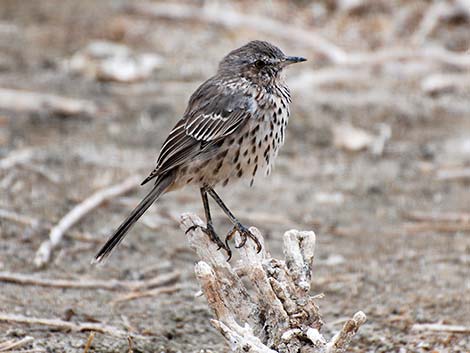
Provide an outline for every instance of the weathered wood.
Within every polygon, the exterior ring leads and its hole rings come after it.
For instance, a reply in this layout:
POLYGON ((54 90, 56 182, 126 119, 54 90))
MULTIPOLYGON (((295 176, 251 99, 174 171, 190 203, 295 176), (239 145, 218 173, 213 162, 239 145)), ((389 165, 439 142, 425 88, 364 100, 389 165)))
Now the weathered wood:
MULTIPOLYGON (((215 319, 211 321, 212 325, 224 336, 233 352, 274 353, 336 353, 343 352, 359 328, 366 320, 365 313, 357 312, 330 341, 326 340, 320 332, 323 323, 319 309, 315 302, 315 297, 310 295, 310 284, 312 276, 315 244, 315 232, 291 230, 284 234, 284 251, 285 261, 272 258, 265 246, 263 237, 257 229, 252 227, 250 231, 258 238, 264 247, 258 254, 255 243, 249 241, 238 250, 240 258, 235 268, 227 261, 223 252, 218 250, 216 245, 198 228, 187 230, 194 225, 204 225, 200 218, 192 214, 184 214, 181 219, 181 227, 186 232, 190 246, 195 249, 201 260, 195 267, 196 275, 209 305, 215 314, 215 319)), ((241 240, 237 235, 235 239, 236 245, 240 245, 241 240)))

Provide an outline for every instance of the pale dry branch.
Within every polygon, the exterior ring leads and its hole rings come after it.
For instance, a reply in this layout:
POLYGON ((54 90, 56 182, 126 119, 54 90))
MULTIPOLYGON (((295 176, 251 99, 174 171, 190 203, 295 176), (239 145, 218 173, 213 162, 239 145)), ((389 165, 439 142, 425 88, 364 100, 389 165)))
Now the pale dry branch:
POLYGON ((462 180, 470 180, 470 168, 463 168, 461 169, 447 169, 439 170, 437 174, 437 180, 445 181, 462 180))
POLYGON ((430 94, 435 94, 449 91, 453 91, 461 89, 470 89, 470 74, 462 73, 436 73, 438 74, 433 74, 426 77, 421 81, 421 88, 425 93, 430 94))
POLYGON ((90 333, 84 348, 83 353, 88 353, 89 350, 91 346, 94 339, 95 333, 96 332, 92 332, 90 333))
POLYGON ((9 155, 0 160, 0 170, 5 169, 3 170, 9 169, 18 164, 21 164, 30 161, 34 156, 34 152, 36 152, 32 149, 27 148, 27 149, 16 150, 12 151, 9 155))
POLYGON ((434 30, 438 25, 441 20, 451 14, 455 11, 457 6, 445 1, 440 1, 434 3, 430 5, 423 17, 416 32, 414 33, 413 38, 413 42, 420 44, 424 43, 427 38, 434 30))
POLYGON ((39 112, 45 111, 68 116, 86 114, 84 115, 95 116, 99 111, 95 103, 87 100, 80 99, 76 99, 49 94, 19 90, 0 88, 0 109, 16 111, 39 112))
POLYGON ((41 325, 69 331, 80 332, 93 331, 117 337, 126 337, 130 335, 144 339, 144 336, 136 335, 113 326, 97 323, 85 322, 81 323, 77 323, 69 321, 65 321, 60 319, 53 319, 32 317, 16 314, 12 314, 0 312, 0 321, 11 323, 16 323, 34 325, 41 325))
POLYGON ((0 282, 5 282, 23 285, 33 285, 37 286, 61 288, 78 289, 101 289, 114 291, 115 290, 129 290, 133 291, 156 287, 169 284, 179 279, 180 275, 180 271, 174 271, 169 273, 160 275, 149 280, 135 281, 122 281, 111 279, 102 280, 92 279, 83 279, 85 278, 71 280, 63 279, 52 279, 42 278, 36 275, 32 275, 6 272, 0 272, 0 282))
POLYGON ((250 15, 239 13, 229 9, 216 6, 210 6, 200 7, 177 4, 165 4, 143 3, 135 3, 130 6, 131 11, 146 16, 150 16, 156 18, 165 18, 181 20, 193 20, 200 21, 236 29, 241 27, 245 28, 249 28, 283 38, 290 41, 294 40, 308 46, 321 53, 334 62, 339 62, 347 60, 347 55, 344 51, 311 30, 306 30, 267 18, 254 15, 250 15))
POLYGON ((465 68, 470 67, 470 57, 464 53, 456 53, 440 47, 410 48, 393 48, 370 52, 363 52, 349 53, 324 38, 311 29, 306 29, 291 25, 264 17, 239 13, 226 7, 216 5, 212 6, 198 7, 190 5, 174 4, 160 4, 140 2, 129 5, 129 10, 135 13, 156 18, 163 18, 177 20, 183 20, 200 21, 230 28, 248 28, 282 38, 290 42, 294 41, 321 53, 335 64, 344 65, 376 65, 389 61, 412 60, 419 59, 425 62, 434 61, 453 66, 465 68))
POLYGON ((0 343, 0 352, 13 351, 11 350, 17 349, 26 345, 34 341, 34 338, 30 336, 27 336, 19 340, 9 340, 5 342, 0 343))
MULTIPOLYGON (((321 334, 320 330, 323 324, 316 302, 317 297, 309 295, 314 256, 315 240, 315 233, 290 230, 284 234, 284 260, 275 259, 267 252, 263 237, 256 228, 250 228, 251 232, 258 238, 263 246, 262 250, 258 253, 255 244, 249 240, 239 251, 240 259, 234 268, 226 260, 225 256, 200 228, 186 230, 195 225, 204 225, 196 215, 184 214, 181 218, 181 227, 185 231, 190 245, 197 253, 201 261, 196 264, 195 273, 204 294, 215 316, 211 323, 225 338, 233 352, 274 353, 309 352, 338 353, 343 351, 360 326, 365 322, 365 315, 361 312, 356 313, 353 318, 347 321, 341 331, 328 342, 321 334), (243 282, 237 273, 244 274, 243 282)), ((242 244, 238 235, 235 240, 237 246, 242 244)))
POLYGON ((414 324, 411 329, 414 331, 421 331, 442 332, 455 333, 470 334, 470 326, 457 325, 435 324, 414 324))
POLYGON ((115 305, 126 301, 130 301, 142 298, 155 297, 164 294, 171 294, 179 291, 184 287, 180 284, 176 284, 174 285, 166 286, 143 291, 141 290, 136 290, 127 294, 118 297, 111 302, 111 304, 115 305))
POLYGON ((34 263, 37 267, 41 267, 49 262, 52 252, 58 245, 69 228, 70 228, 84 217, 88 213, 99 206, 106 201, 126 193, 136 188, 140 185, 141 178, 136 175, 130 177, 121 183, 98 191, 86 199, 81 203, 77 205, 62 218, 57 225, 52 228, 49 235, 49 239, 42 243, 36 253, 34 263))
POLYGON ((366 321, 366 315, 361 311, 354 314, 353 318, 348 320, 343 326, 340 332, 335 335, 330 342, 327 343, 326 353, 339 353, 344 352, 345 348, 349 343, 352 338, 357 332, 361 325, 363 325, 366 321))
POLYGON ((422 222, 449 222, 466 223, 470 223, 470 213, 464 212, 433 212, 413 211, 405 213, 405 217, 411 220, 422 222))
POLYGON ((4 209, 0 209, 0 219, 4 219, 20 224, 27 225, 33 227, 34 227, 41 223, 38 219, 28 216, 24 215, 8 210, 4 209))
MULTIPOLYGON (((32 217, 8 210, 4 209, 0 209, 0 219, 4 219, 19 224, 28 226, 36 230, 41 229, 51 230, 54 227, 51 223, 32 217)), ((101 243, 102 240, 94 238, 91 235, 71 230, 67 230, 67 235, 72 239, 84 242, 95 243, 101 243)))
POLYGON ((443 222, 421 222, 417 223, 411 223, 405 224, 404 228, 405 234, 416 234, 433 232, 444 233, 452 233, 470 231, 470 223, 443 222))

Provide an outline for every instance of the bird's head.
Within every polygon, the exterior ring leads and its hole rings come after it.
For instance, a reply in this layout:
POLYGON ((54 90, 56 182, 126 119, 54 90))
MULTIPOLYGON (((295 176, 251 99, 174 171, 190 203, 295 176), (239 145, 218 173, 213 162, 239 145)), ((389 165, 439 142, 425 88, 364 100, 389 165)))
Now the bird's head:
POLYGON ((287 56, 277 47, 265 41, 257 41, 252 41, 241 47, 232 51, 222 59, 219 65, 219 73, 241 76, 251 81, 256 84, 263 85, 268 85, 274 83, 277 79, 281 79, 281 74, 284 68, 291 64, 306 61, 304 57, 291 56, 287 56))

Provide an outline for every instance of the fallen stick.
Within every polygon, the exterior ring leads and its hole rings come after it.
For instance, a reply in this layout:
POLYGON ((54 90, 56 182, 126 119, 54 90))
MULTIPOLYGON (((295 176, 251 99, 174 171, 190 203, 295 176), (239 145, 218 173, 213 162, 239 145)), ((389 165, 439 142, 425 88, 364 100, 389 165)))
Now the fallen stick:
POLYGON ((91 332, 89 335, 89 336, 85 345, 83 353, 88 353, 89 350, 94 339, 95 333, 96 332, 91 332))
POLYGON ((42 325, 75 332, 95 331, 101 333, 117 337, 126 337, 130 335, 143 339, 146 337, 122 330, 113 326, 97 323, 88 322, 80 323, 76 323, 59 319, 54 319, 30 317, 17 314, 11 314, 0 312, 0 321, 12 323, 19 323, 33 325, 42 325))
POLYGON ((12 151, 9 155, 4 158, 0 160, 0 169, 5 169, 3 170, 9 169, 18 164, 27 162, 27 161, 31 160, 34 156, 34 151, 35 150, 27 148, 29 149, 24 149, 16 150, 12 151))
POLYGON ((470 231, 470 223, 441 222, 420 222, 418 223, 409 223, 404 225, 404 230, 406 234, 417 234, 427 232, 450 233, 461 232, 466 231, 470 231))
POLYGON ((205 22, 231 28, 249 28, 271 34, 285 39, 290 41, 294 40, 307 45, 321 53, 334 62, 346 61, 347 53, 335 45, 331 43, 311 30, 307 30, 303 29, 263 17, 243 14, 225 8, 210 6, 202 7, 191 6, 179 4, 166 4, 143 3, 134 3, 128 7, 130 11, 136 13, 157 18, 164 18, 182 20, 193 20, 205 22))
POLYGON ((17 341, 13 340, 11 340, 4 342, 0 343, 0 352, 11 351, 11 350, 19 348, 28 344, 34 341, 34 338, 30 336, 27 336, 17 341))
POLYGON ((470 88, 470 74, 460 73, 448 73, 446 74, 440 73, 436 74, 433 74, 426 77, 421 81, 421 88, 425 93, 429 94, 433 94, 461 89, 463 90, 470 88))
POLYGON ((414 324, 411 329, 411 330, 416 331, 424 331, 441 332, 462 333, 470 333, 470 326, 457 325, 435 324, 414 324))
POLYGON ((470 168, 465 168, 461 169, 441 170, 438 171, 437 176, 437 180, 445 181, 450 180, 448 181, 457 180, 469 180, 470 178, 470 168))
POLYGON ((200 21, 230 28, 248 28, 282 38, 290 42, 294 41, 302 45, 307 46, 321 53, 334 63, 342 65, 367 65, 382 64, 388 61, 395 61, 415 59, 426 61, 435 61, 458 67, 466 68, 470 67, 470 57, 465 53, 455 53, 439 47, 415 48, 411 49, 405 48, 394 48, 381 50, 374 52, 363 52, 349 53, 317 34, 311 29, 300 28, 286 23, 258 16, 243 14, 221 6, 212 6, 198 7, 189 5, 173 4, 162 4, 137 2, 127 7, 132 12, 156 18, 164 18, 182 20, 200 21))
POLYGON ((165 287, 161 287, 149 290, 143 291, 136 291, 120 296, 111 301, 112 306, 122 302, 127 301, 148 297, 153 297, 158 296, 162 294, 169 294, 177 292, 184 287, 180 284, 165 287))
POLYGON ((52 252, 58 245, 67 231, 71 227, 83 218, 84 216, 104 202, 115 197, 126 193, 136 188, 140 185, 141 177, 136 175, 130 177, 121 183, 98 191, 76 206, 63 217, 56 226, 53 227, 49 235, 49 239, 42 243, 36 253, 34 263, 38 268, 43 266, 49 262, 52 252))
POLYGON ((416 221, 423 222, 449 222, 466 223, 470 223, 470 213, 458 212, 430 212, 416 211, 412 211, 404 214, 406 218, 416 221))
POLYGON ((0 88, 0 109, 16 111, 26 111, 31 112, 44 111, 44 110, 63 115, 68 116, 84 114, 92 116, 96 115, 98 112, 98 108, 93 102, 86 100, 63 97, 56 95, 18 90, 0 88))
POLYGON ((31 226, 31 227, 36 226, 41 223, 39 220, 32 217, 27 216, 8 210, 4 209, 0 209, 0 218, 2 219, 6 219, 16 223, 31 226))
POLYGON ((47 287, 78 289, 101 289, 113 291, 116 290, 132 290, 132 291, 156 287, 169 284, 180 278, 180 271, 174 271, 167 274, 160 275, 149 280, 135 281, 122 281, 111 279, 102 280, 84 279, 69 280, 63 279, 51 279, 41 278, 35 275, 31 275, 7 272, 0 272, 0 281, 24 285, 33 285, 47 287))
MULTIPOLYGON (((42 227, 45 229, 50 230, 54 227, 51 223, 35 218, 25 215, 20 214, 9 210, 4 209, 0 209, 0 219, 5 219, 19 224, 28 226, 32 228, 38 228, 42 227)), ((97 243, 101 243, 102 240, 94 238, 90 235, 79 232, 69 230, 67 233, 69 237, 75 240, 86 242, 97 243)))

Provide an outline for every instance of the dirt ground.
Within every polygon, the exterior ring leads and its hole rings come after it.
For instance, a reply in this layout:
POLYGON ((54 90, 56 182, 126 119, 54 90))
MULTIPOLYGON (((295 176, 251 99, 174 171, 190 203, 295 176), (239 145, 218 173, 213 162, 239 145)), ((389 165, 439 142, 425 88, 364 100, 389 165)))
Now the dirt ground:
MULTIPOLYGON (((19 314, 30 317, 101 323, 146 336, 133 339, 133 352, 228 352, 223 339, 209 323, 212 316, 204 297, 194 295, 199 289, 193 270, 197 257, 189 248, 177 222, 181 212, 203 213, 198 190, 190 188, 170 194, 152 207, 106 264, 96 267, 89 264, 98 247, 145 193, 145 186, 101 205, 75 225, 55 250, 50 263, 38 270, 32 261, 39 246, 48 236, 48 224, 56 224, 67 212, 97 190, 119 183, 134 173, 145 177, 152 169, 162 142, 183 111, 190 93, 217 69, 217 63, 228 51, 253 39, 269 40, 290 54, 308 57, 309 61, 287 71, 293 99, 286 143, 269 178, 257 179, 252 189, 243 183, 217 190, 244 223, 258 227, 267 238, 267 246, 275 256, 282 257, 282 233, 291 228, 314 230, 317 235, 316 262, 312 294, 326 294, 318 303, 326 321, 322 332, 329 338, 358 310, 364 311, 369 319, 352 342, 350 352, 470 352, 470 332, 416 331, 412 325, 434 323, 470 327, 470 105, 469 65, 435 62, 424 56, 348 66, 335 64, 302 40, 287 38, 281 25, 276 33, 247 26, 227 26, 195 20, 154 17, 131 8, 138 1, 0 1, 0 87, 88 100, 98 106, 96 113, 63 114, 43 106, 39 109, 0 108, 0 163, 19 151, 31 151, 31 158, 0 169, 0 208, 41 221, 32 225, 0 216, 0 271, 52 279, 146 280, 175 270, 181 273, 176 282, 184 288, 172 293, 111 303, 128 292, 124 290, 59 288, 0 282, 0 314, 19 314), (97 39, 128 45, 135 53, 155 53, 163 59, 148 78, 132 83, 112 82, 67 69, 71 57, 97 39), (377 141, 384 136, 384 148, 352 151, 338 140, 338 126, 352 125, 377 141), (437 74, 453 75, 464 83, 435 92, 423 89, 423 80, 437 74), (309 74, 345 70, 338 79, 319 83, 309 74), (465 170, 467 174, 455 178, 452 173, 465 170)), ((359 1, 360 6, 348 8, 347 1, 299 1, 285 1, 220 3, 199 1, 186 6, 217 6, 239 13, 271 19, 314 32, 349 52, 371 52, 395 47, 422 48, 431 43, 457 54, 467 54, 470 43, 470 13, 464 11, 444 16, 422 38, 416 36, 432 3, 425 1, 359 1)), ((0 342, 32 336, 34 341, 20 348, 51 352, 83 352, 90 332, 74 332, 43 325, 0 321, 0 342)), ((130 346, 126 338, 97 333, 89 352, 127 352, 130 346)), ((220 234, 230 225, 218 210, 215 218, 220 234)))

